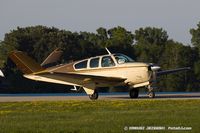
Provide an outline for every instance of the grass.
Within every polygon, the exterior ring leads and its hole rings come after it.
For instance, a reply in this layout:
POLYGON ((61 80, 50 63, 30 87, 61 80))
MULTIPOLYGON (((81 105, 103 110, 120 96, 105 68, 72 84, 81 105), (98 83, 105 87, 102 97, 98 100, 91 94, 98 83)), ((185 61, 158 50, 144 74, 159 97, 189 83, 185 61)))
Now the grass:
MULTIPOLYGON (((95 101, 82 101, 74 100, 76 101, 41 102, 22 102, 4 103, 0 103, 0 132, 5 133, 26 132, 30 133, 35 132, 41 133, 45 132, 50 133, 60 133, 69 132, 73 133, 86 132, 114 132, 112 133, 121 132, 132 132, 130 131, 124 131, 125 126, 169 126, 177 126, 192 127, 192 130, 188 132, 197 132, 200 131, 200 100, 152 100, 123 100, 103 101, 99 100, 95 101)), ((138 132, 148 132, 146 131, 135 131, 138 132)), ((161 132, 171 132, 166 130, 161 132)), ((157 131, 150 131, 153 132, 159 132, 157 131)), ((189 131, 182 131, 187 132, 189 131)))

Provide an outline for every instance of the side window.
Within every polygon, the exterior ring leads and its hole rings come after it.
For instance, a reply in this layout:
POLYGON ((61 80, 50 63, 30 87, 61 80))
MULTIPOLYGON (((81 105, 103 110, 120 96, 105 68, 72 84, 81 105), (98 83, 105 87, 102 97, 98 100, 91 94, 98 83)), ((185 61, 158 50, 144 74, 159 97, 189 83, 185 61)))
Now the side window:
POLYGON ((115 64, 113 60, 110 56, 106 56, 102 58, 102 62, 101 63, 102 67, 108 67, 115 66, 115 64))
POLYGON ((94 68, 99 66, 99 58, 93 58, 95 59, 91 59, 90 62, 90 68, 94 68))
POLYGON ((87 68, 87 61, 89 60, 85 60, 85 61, 80 62, 76 64, 75 65, 75 69, 80 69, 87 68))
POLYGON ((122 64, 126 62, 128 62, 128 61, 125 57, 121 56, 115 56, 115 58, 118 64, 122 64))

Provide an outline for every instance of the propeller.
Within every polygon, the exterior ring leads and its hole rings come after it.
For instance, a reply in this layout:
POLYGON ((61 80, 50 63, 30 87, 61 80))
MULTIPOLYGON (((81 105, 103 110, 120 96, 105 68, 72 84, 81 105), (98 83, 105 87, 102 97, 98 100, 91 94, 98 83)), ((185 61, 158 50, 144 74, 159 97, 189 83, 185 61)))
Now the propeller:
POLYGON ((190 70, 190 67, 179 68, 168 70, 161 70, 161 67, 152 63, 150 63, 148 67, 149 72, 151 72, 150 86, 149 84, 148 88, 149 92, 149 97, 152 97, 152 99, 155 95, 153 91, 153 88, 157 88, 157 76, 168 74, 177 72, 181 71, 190 70))
POLYGON ((161 68, 161 67, 152 63, 150 63, 148 68, 150 72, 151 70, 152 74, 151 81, 153 86, 156 87, 157 81, 157 76, 156 72, 160 70, 161 68))

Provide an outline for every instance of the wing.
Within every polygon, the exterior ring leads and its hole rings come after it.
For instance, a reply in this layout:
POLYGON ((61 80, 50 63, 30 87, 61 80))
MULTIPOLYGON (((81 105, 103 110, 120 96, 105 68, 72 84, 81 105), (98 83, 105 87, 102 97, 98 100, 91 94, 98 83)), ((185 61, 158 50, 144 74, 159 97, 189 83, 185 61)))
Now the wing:
POLYGON ((47 72, 41 72, 37 73, 28 75, 23 75, 26 77, 30 79, 47 82, 57 83, 61 84, 74 85, 82 86, 88 95, 89 94, 93 94, 96 87, 96 86, 101 85, 99 86, 105 85, 109 85, 107 86, 121 84, 126 80, 125 78, 111 77, 98 76, 90 75, 81 74, 73 73, 55 73, 47 72))
POLYGON ((181 68, 169 70, 160 71, 156 72, 156 75, 159 76, 168 74, 175 73, 180 71, 184 71, 192 69, 189 67, 183 67, 185 68, 181 68))
POLYGON ((41 72, 43 73, 34 74, 36 75, 47 78, 58 80, 69 82, 76 84, 82 85, 89 82, 93 82, 97 83, 97 84, 102 82, 103 83, 116 83, 123 82, 127 79, 123 78, 109 77, 99 76, 89 75, 73 73, 61 73, 53 72, 55 73, 47 72, 41 72))

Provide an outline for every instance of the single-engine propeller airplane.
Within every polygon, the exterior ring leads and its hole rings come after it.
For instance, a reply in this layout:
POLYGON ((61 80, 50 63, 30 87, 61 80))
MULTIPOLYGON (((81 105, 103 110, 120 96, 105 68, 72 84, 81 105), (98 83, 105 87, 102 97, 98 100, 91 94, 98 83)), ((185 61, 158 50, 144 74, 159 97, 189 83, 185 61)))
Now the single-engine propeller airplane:
POLYGON ((153 99, 155 96, 153 83, 155 83, 158 75, 159 76, 164 74, 168 74, 176 72, 191 69, 187 67, 170 70, 161 71, 159 66, 153 64, 138 62, 133 61, 131 58, 123 54, 117 53, 112 54, 106 47, 108 54, 92 57, 78 61, 66 64, 62 64, 50 67, 43 67, 46 65, 58 61, 62 53, 62 51, 58 49, 54 50, 44 61, 41 65, 37 63, 21 51, 13 51, 9 56, 19 69, 24 73, 24 77, 32 80, 48 82, 54 83, 74 86, 74 90, 77 90, 77 87, 82 87, 89 96, 90 99, 93 100, 98 99, 98 95, 97 88, 102 87, 108 87, 125 86, 129 88, 129 92, 130 98, 137 98, 139 94, 139 88, 144 87, 148 89, 148 96, 153 99))

